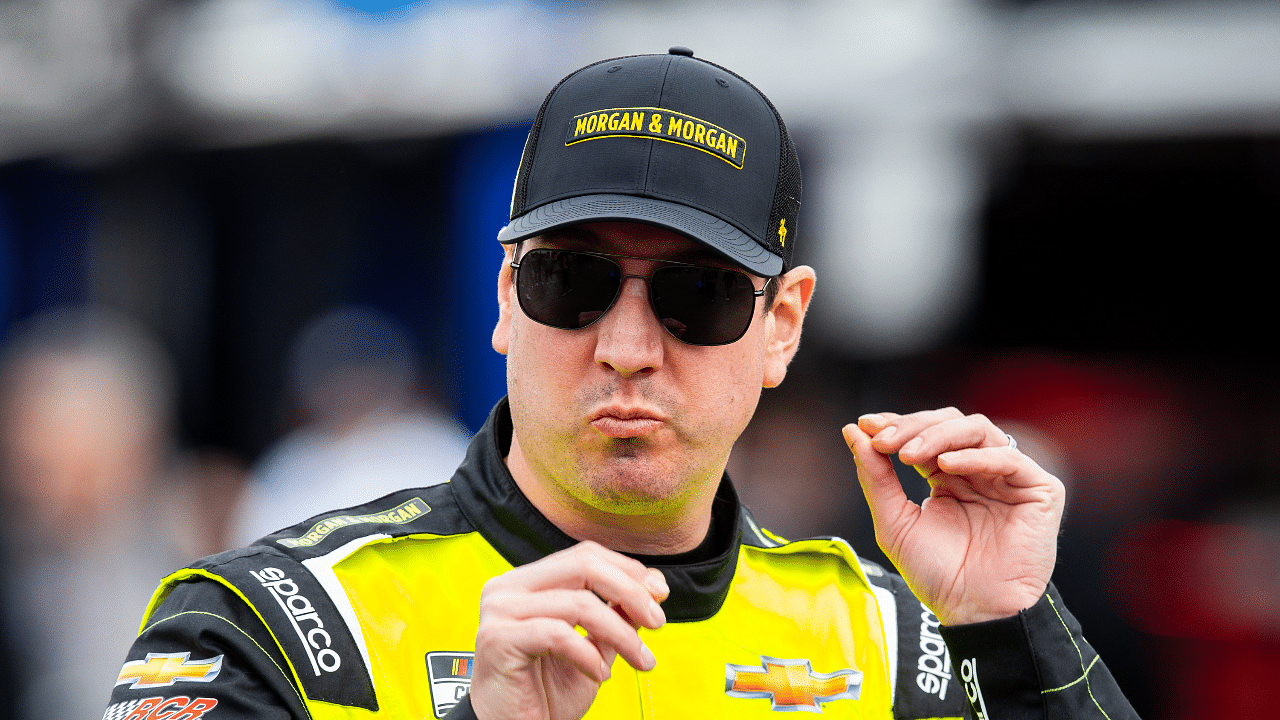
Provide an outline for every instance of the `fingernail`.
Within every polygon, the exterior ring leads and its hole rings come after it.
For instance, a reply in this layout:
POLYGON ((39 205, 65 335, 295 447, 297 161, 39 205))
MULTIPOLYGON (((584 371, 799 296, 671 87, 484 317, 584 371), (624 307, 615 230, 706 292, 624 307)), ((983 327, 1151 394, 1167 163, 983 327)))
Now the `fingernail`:
POLYGON ((649 608, 649 612, 652 619, 652 624, 659 626, 665 623, 665 614, 658 603, 651 599, 649 608))
POLYGON ((649 671, 656 667, 656 658, 648 646, 642 642, 640 653, 641 654, 642 666, 640 669, 644 671, 649 671))
POLYGON ((646 585, 652 594, 665 596, 669 595, 670 589, 661 571, 651 572, 646 575, 646 585))
POLYGON ((864 414, 858 418, 859 424, 865 421, 874 424, 882 424, 886 421, 882 415, 873 413, 869 414, 864 414))
POLYGON ((611 668, 607 662, 602 661, 601 666, 601 670, 600 675, 603 680, 608 680, 611 676, 611 668))
POLYGON ((888 441, 897 434, 897 427, 888 427, 878 433, 875 437, 875 439, 883 441, 888 441))
POLYGON ((922 440, 919 438, 914 438, 901 448, 900 453, 911 454, 919 450, 922 445, 922 440))

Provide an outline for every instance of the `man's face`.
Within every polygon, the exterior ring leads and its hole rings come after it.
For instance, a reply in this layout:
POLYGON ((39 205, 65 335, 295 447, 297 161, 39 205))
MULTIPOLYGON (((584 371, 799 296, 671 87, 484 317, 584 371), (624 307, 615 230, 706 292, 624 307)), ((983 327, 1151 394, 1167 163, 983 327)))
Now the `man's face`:
MULTIPOLYGON (((706 347, 687 345, 674 338, 660 324, 649 305, 646 281, 627 278, 612 308, 592 326, 574 331, 543 326, 525 316, 516 300, 511 270, 505 266, 499 280, 500 319, 494 335, 494 348, 507 355, 508 391, 516 438, 509 462, 524 462, 538 483, 559 501, 584 512, 639 516, 671 514, 714 493, 732 446, 753 415, 762 387, 780 383, 795 343, 779 342, 780 329, 799 337, 799 318, 778 318, 757 298, 755 316, 745 336, 729 345, 706 347)), ((729 268, 733 265, 705 246, 670 231, 635 223, 596 223, 526 242, 523 251, 542 246, 680 261, 729 268)), ((649 276, 658 264, 655 260, 617 259, 626 275, 649 276)), ((764 278, 753 278, 757 289, 764 287, 764 278)))

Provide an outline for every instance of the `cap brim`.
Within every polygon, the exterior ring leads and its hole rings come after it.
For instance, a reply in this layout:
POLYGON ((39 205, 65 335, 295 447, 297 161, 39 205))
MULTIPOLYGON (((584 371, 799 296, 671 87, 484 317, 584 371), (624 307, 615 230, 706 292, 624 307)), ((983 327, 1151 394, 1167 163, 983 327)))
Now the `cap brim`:
POLYGON ((764 248, 752 238, 731 224, 705 212, 678 203, 643 197, 613 194, 600 194, 574 197, 540 206, 517 218, 498 232, 499 243, 508 244, 541 234, 558 227, 589 222, 616 221, 640 222, 666 228, 697 240, 720 252, 743 269, 763 277, 773 277, 782 273, 783 259, 764 248))

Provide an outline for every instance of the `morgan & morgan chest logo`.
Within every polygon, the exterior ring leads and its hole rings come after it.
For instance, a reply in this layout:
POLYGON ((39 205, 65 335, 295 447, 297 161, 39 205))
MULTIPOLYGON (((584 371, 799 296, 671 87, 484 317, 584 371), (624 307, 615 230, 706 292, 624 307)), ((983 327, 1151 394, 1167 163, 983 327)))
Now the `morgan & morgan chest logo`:
POLYGON ((726 664, 725 692, 728 696, 739 698, 770 698, 773 711, 801 711, 822 713, 821 703, 842 699, 859 700, 862 686, 862 672, 854 669, 844 669, 829 673, 815 673, 808 659, 778 659, 761 655, 762 666, 753 666, 726 664))
POLYGON ((148 653, 145 659, 126 662, 122 667, 115 685, 131 683, 128 689, 146 689, 173 685, 176 682, 210 682, 217 677, 222 667, 223 654, 204 660, 189 661, 190 652, 180 653, 148 653))
POLYGON ((425 655, 429 679, 429 685, 434 710, 436 718, 442 718, 468 694, 474 662, 474 652, 430 652, 425 655))
POLYGON ((309 530, 298 537, 276 539, 277 543, 290 548, 311 547, 320 543, 334 530, 354 525, 369 524, 403 524, 431 511, 430 507, 419 498, 414 498, 386 511, 362 515, 340 515, 326 518, 314 524, 309 530))

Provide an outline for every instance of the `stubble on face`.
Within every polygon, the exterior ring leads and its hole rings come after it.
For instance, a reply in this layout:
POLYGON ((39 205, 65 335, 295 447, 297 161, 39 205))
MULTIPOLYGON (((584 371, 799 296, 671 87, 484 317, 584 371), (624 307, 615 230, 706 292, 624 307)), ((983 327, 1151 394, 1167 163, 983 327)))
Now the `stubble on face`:
POLYGON ((525 461, 546 492, 559 498, 559 502, 585 515, 658 516, 677 514, 709 500, 700 496, 713 495, 731 446, 717 447, 708 439, 725 436, 723 430, 709 432, 698 419, 703 414, 655 380, 607 376, 584 379, 571 391, 572 409, 560 408, 518 388, 520 372, 512 375, 511 408, 516 427, 526 430, 519 436, 525 461), (635 437, 608 437, 593 429, 589 422, 595 410, 617 404, 648 408, 661 414, 665 421, 656 432, 635 437))
POLYGON ((574 396, 579 417, 586 418, 597 408, 620 402, 652 409, 664 415, 664 423, 655 433, 632 437, 607 437, 589 426, 576 428, 582 442, 574 443, 573 467, 560 479, 578 499, 600 510, 622 515, 662 514, 684 507, 707 482, 703 475, 715 471, 715 461, 702 451, 698 435, 685 425, 686 415, 675 397, 652 382, 611 378, 603 383, 582 386, 574 396))
MULTIPOLYGON (((601 325, 581 330, 557 330, 526 319, 512 298, 506 345, 510 408, 516 432, 508 462, 517 481, 536 506, 573 537, 594 539, 620 549, 594 533, 602 528, 630 530, 640 545, 652 541, 673 552, 694 547, 704 534, 714 496, 734 441, 747 424, 758 400, 765 338, 757 321, 744 338, 729 346, 701 347, 683 345, 663 334, 648 306, 614 307, 601 325), (611 347, 602 335, 628 332, 654 335, 630 340, 662 342, 653 369, 633 367, 623 373, 611 365, 611 347), (633 411, 653 416, 652 427, 628 415, 633 411), (667 541, 659 540, 664 528, 672 530, 667 541), (655 324, 647 328, 632 323, 650 321, 655 324), (607 419, 616 409, 618 422, 607 419)), ((643 240, 645 256, 698 261, 684 253, 701 251, 692 241, 652 231, 605 227, 589 247, 624 255, 643 240)))

